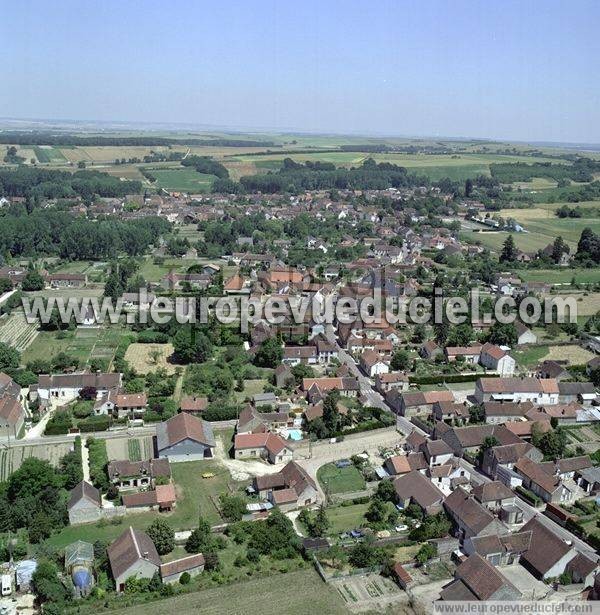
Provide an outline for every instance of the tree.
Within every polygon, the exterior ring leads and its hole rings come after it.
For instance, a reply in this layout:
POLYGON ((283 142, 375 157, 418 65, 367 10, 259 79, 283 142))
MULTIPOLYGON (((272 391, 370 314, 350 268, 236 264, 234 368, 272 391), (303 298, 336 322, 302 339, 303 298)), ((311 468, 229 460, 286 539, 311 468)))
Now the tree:
POLYGON ((109 297, 115 302, 123 293, 123 287, 121 283, 120 277, 115 269, 114 271, 113 269, 107 278, 104 289, 104 296, 109 297))
POLYGON ((80 448, 81 444, 79 438, 79 447, 76 447, 75 450, 68 453, 61 458, 59 467, 65 481, 64 486, 66 489, 70 490, 83 480, 83 473, 80 448))
POLYGON ((277 559, 285 559, 289 557, 293 557, 299 550, 299 542, 292 521, 276 508, 265 521, 258 521, 251 524, 250 529, 251 536, 248 542, 248 547, 256 549, 261 554, 266 555, 270 554, 277 559))
POLYGON ((410 355, 406 350, 400 349, 393 354, 390 364, 392 370, 404 370, 408 368, 410 364, 410 355))
POLYGON ((328 393, 323 402, 323 414, 322 419, 329 436, 331 437, 339 431, 340 427, 340 416, 337 407, 339 399, 339 392, 335 389, 328 393))
POLYGON ((221 512, 227 521, 233 522, 241 520, 246 511, 246 504, 244 498, 235 495, 221 494, 219 497, 221 512))
POLYGON ((513 235, 509 234, 505 241, 504 241, 502 250, 499 258, 500 262, 505 263, 511 263, 517 260, 517 251, 514 240, 513 235))
POLYGON ((452 328, 448 334, 447 345, 450 346, 466 346, 475 336, 474 331, 470 324, 465 323, 452 328))
POLYGON ((469 198, 472 194, 473 188, 473 183, 472 179, 468 178, 465 182, 465 197, 469 198))
POLYGON ((591 228, 587 227, 582 232, 577 246, 576 259, 580 261, 591 261, 597 264, 600 262, 600 238, 591 228))
POLYGON ((484 410, 482 404, 473 404, 469 409, 470 420, 468 421, 472 424, 480 424, 484 422, 485 418, 484 410))
POLYGON ((323 504, 321 504, 318 509, 314 520, 311 527, 311 536, 316 537, 321 537, 325 535, 330 525, 330 523, 326 513, 326 510, 323 504))
POLYGON ((22 281, 21 287, 25 291, 38 291, 44 289, 44 281, 41 275, 36 271, 32 270, 27 272, 22 281))
POLYGON ((539 433, 532 433, 532 443, 543 453, 545 458, 554 460, 562 458, 565 453, 567 445, 567 437, 565 432, 560 428, 547 431, 540 436, 539 433))
POLYGON ((0 277, 0 295, 2 295, 12 290, 13 289, 13 285, 10 279, 0 277))
POLYGON ((262 342, 256 352, 254 359, 255 366, 269 368, 276 368, 281 362, 283 355, 283 349, 280 340, 276 337, 270 337, 262 342))
POLYGON ((434 544, 428 543, 423 544, 415 556, 415 559, 419 565, 423 565, 429 560, 437 555, 437 549, 434 544))
POLYGON ((203 332, 192 326, 182 326, 176 333, 173 339, 173 344, 176 357, 181 363, 202 363, 208 360, 212 353, 212 343, 208 337, 203 332))
POLYGON ((552 248, 551 257, 554 263, 558 265, 564 253, 568 254, 570 250, 569 246, 563 240, 562 236, 559 236, 554 240, 552 248))
POLYGON ((39 602, 44 603, 49 602, 60 603, 66 600, 68 596, 65 586, 61 582, 58 576, 58 571, 56 567, 52 562, 47 561, 43 561, 38 563, 37 567, 32 576, 32 586, 39 602))
POLYGON ((386 506, 384 502, 378 498, 373 498, 369 507, 365 515, 368 521, 376 524, 383 522, 386 518, 387 514, 387 510, 386 506))
POLYGON ((20 356, 19 352, 15 349, 0 341, 0 371, 4 371, 8 369, 15 369, 19 367, 20 361, 20 356))
POLYGON ((426 340, 427 336, 427 332, 426 328, 424 324, 418 324, 414 327, 413 334, 413 339, 415 343, 422 343, 426 340))
POLYGON ((170 553, 173 549, 175 545, 175 534, 173 530, 166 520, 157 517, 148 528, 146 532, 153 542, 160 556, 170 553))
POLYGON ((487 341, 493 344, 499 345, 514 346, 518 339, 518 333, 514 324, 512 323, 506 323, 506 324, 496 321, 490 329, 487 337, 487 341))
POLYGON ((378 550, 370 541, 366 540, 357 544, 350 550, 349 557, 350 563, 357 568, 367 568, 376 565, 380 560, 380 554, 378 550))
POLYGON ((189 553, 206 553, 214 550, 214 544, 211 527, 209 522, 200 515, 199 520, 198 527, 192 531, 185 545, 185 550, 189 553))
POLYGON ((447 322, 443 321, 443 322, 436 323, 433 325, 435 342, 436 341, 439 345, 443 346, 445 345, 450 331, 450 326, 447 322))
POLYGON ((383 480, 378 483, 376 494, 375 496, 379 499, 384 502, 394 502, 396 499, 396 491, 393 484, 392 480, 383 480))

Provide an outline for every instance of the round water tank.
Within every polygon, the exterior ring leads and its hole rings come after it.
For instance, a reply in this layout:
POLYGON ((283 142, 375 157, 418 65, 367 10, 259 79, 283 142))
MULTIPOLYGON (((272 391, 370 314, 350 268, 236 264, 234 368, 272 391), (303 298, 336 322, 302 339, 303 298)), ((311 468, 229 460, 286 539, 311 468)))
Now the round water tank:
POLYGON ((90 573, 86 570, 81 569, 74 571, 72 576, 74 585, 80 588, 84 588, 90 585, 91 580, 90 573))

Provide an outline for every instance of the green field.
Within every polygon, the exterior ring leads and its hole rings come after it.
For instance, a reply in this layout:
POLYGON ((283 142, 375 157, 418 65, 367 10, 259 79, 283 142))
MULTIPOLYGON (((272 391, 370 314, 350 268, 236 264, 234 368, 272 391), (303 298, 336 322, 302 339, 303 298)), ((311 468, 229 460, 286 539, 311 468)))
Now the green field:
POLYGON ((342 468, 337 468, 334 463, 328 463, 317 470, 317 477, 325 492, 331 494, 346 493, 364 490, 366 486, 365 480, 362 475, 354 465, 342 468))
POLYGON ((209 191, 216 177, 215 175, 202 174, 191 168, 186 168, 182 169, 151 169, 150 171, 156 179, 155 185, 168 191, 178 191, 194 193, 206 192, 209 191))
POLYGON ((37 158, 40 163, 58 163, 58 164, 67 162, 67 160, 60 150, 56 148, 49 146, 36 146, 33 148, 37 158))
MULTIPOLYGON (((478 243, 488 248, 493 251, 499 252, 509 233, 501 231, 482 232, 462 231, 458 234, 460 239, 469 243, 478 243)), ((513 233, 515 244, 520 250, 527 252, 534 252, 545 247, 552 241, 546 236, 528 233, 513 233)))
MULTIPOLYGON (((367 158, 372 158, 378 162, 390 162, 407 168, 412 173, 427 176, 431 181, 436 181, 446 177, 458 181, 463 181, 469 177, 473 177, 490 174, 489 164, 499 162, 531 162, 532 158, 516 155, 482 154, 469 153, 451 154, 435 154, 375 153, 371 154, 360 152, 333 151, 327 152, 278 154, 274 152, 265 153, 258 156, 246 155, 233 156, 225 159, 225 163, 233 161, 252 163, 259 172, 279 169, 283 158, 288 157, 298 162, 313 161, 331 162, 337 166, 351 167, 359 165, 367 158)), ((540 157, 535 161, 546 161, 550 159, 540 157)))
POLYGON ((600 282, 600 269, 577 269, 569 267, 551 270, 539 269, 524 269, 516 271, 516 274, 521 280, 529 282, 545 282, 553 284, 569 284, 574 277, 577 284, 581 284, 596 283, 600 282))
POLYGON ((122 615, 171 615, 175 612, 179 615, 217 615, 251 613, 261 613, 261 615, 313 615, 313 613, 326 613, 330 615, 343 615, 348 613, 340 596, 331 586, 324 583, 313 569, 305 569, 282 575, 275 575, 187 594, 172 598, 115 611, 122 615))

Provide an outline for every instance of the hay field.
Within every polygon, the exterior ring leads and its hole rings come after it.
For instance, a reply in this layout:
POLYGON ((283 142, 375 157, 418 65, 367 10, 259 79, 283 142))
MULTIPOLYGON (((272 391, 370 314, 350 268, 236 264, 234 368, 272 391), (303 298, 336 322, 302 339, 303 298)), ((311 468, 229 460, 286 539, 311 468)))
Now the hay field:
POLYGON ((554 346, 550 345, 548 348, 548 354, 544 356, 544 360, 567 360, 570 365, 581 365, 586 363, 595 356, 593 353, 577 345, 559 346, 554 346))
POLYGON ((125 359, 138 374, 145 374, 156 371, 162 367, 170 374, 175 372, 176 366, 168 362, 168 358, 173 355, 174 349, 172 344, 148 344, 134 343, 128 346, 125 356, 125 359), (152 355, 153 352, 161 353, 155 360, 152 355))

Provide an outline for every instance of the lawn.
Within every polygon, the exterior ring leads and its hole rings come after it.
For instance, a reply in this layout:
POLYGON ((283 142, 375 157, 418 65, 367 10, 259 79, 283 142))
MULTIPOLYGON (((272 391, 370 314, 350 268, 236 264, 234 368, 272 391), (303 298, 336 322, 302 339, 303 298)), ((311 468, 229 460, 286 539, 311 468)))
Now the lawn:
MULTIPOLYGON (((232 486, 234 490, 243 489, 248 483, 233 481, 227 469, 215 460, 172 463, 172 473, 177 495, 177 505, 174 512, 162 515, 175 530, 191 529, 197 525, 198 515, 202 515, 213 525, 223 522, 214 503, 219 494, 228 491, 228 485, 232 486), (206 479, 202 478, 202 473, 211 472, 216 476, 206 479)), ((157 516, 155 512, 131 513, 119 524, 107 523, 99 523, 68 527, 51 537, 49 543, 60 548, 78 539, 93 542, 98 539, 111 540, 117 537, 124 529, 130 525, 138 529, 146 529, 157 516)))
POLYGON ((512 353, 513 356, 517 362, 521 367, 531 367, 537 365, 549 352, 548 346, 535 346, 526 348, 523 350, 517 350, 512 353))
POLYGON ((368 504, 355 504, 348 506, 343 506, 339 505, 333 507, 327 508, 327 515, 330 523, 329 534, 335 535, 360 527, 364 521, 364 516, 369 506, 368 504))
POLYGON ((183 169, 150 169, 150 172, 156 179, 155 185, 168 191, 180 191, 194 193, 204 192, 209 191, 217 176, 198 173, 195 169, 189 168, 183 169))
POLYGON ((335 463, 328 463, 317 470, 317 477, 324 490, 330 494, 346 493, 364 490, 366 486, 365 480, 362 475, 354 465, 342 468, 336 467, 335 463))
POLYGON ((315 613, 326 613, 332 615, 343 615, 348 613, 338 593, 329 585, 323 582, 314 570, 308 568, 288 573, 283 576, 279 574, 261 578, 257 578, 231 585, 226 585, 155 602, 119 610, 120 615, 171 615, 175 612, 179 615, 214 615, 251 613, 258 612, 262 615, 311 615, 315 613))

